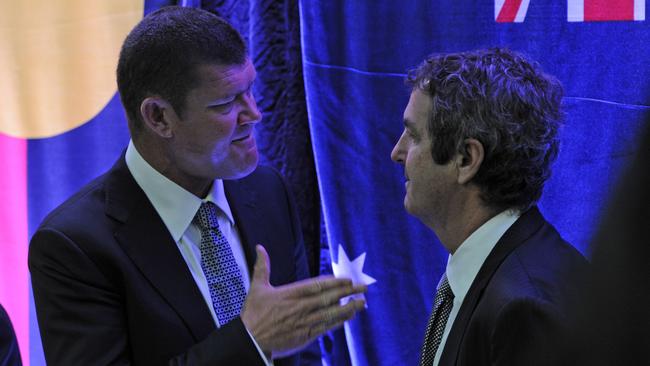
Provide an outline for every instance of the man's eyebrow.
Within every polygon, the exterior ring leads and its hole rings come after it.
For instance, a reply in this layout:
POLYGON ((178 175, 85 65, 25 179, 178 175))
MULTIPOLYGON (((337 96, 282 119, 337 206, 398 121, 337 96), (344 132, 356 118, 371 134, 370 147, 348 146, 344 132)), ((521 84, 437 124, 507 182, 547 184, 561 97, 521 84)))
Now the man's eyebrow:
POLYGON ((235 98, 235 96, 230 96, 222 98, 221 98, 210 101, 210 103, 208 103, 208 106, 217 106, 225 104, 230 102, 234 100, 235 98))
POLYGON ((232 93, 229 95, 225 97, 217 99, 214 100, 209 103, 210 106, 216 106, 230 102, 235 99, 237 95, 241 94, 251 89, 253 86, 255 82, 256 78, 255 78, 247 85, 246 89, 232 93))
POLYGON ((256 80, 256 78, 253 78, 249 84, 244 88, 233 93, 232 93, 231 97, 234 97, 250 90, 251 90, 256 80))

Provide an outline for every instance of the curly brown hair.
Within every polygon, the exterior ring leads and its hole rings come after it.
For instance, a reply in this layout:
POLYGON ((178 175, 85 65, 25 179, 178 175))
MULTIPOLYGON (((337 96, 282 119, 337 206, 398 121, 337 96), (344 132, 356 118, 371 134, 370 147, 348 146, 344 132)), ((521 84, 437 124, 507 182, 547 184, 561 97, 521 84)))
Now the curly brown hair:
POLYGON ((505 48, 494 48, 485 50, 447 54, 433 54, 407 75, 406 83, 412 90, 419 89, 433 99, 433 109, 427 127, 432 143, 432 157, 437 164, 446 164, 457 152, 465 156, 464 141, 469 138, 477 139, 483 146, 485 154, 483 162, 472 182, 480 187, 482 200, 490 207, 498 209, 515 209, 524 211, 538 201, 542 193, 544 183, 550 177, 550 166, 558 154, 559 144, 557 133, 562 119, 561 104, 563 88, 557 79, 541 71, 540 67, 519 54, 505 48))

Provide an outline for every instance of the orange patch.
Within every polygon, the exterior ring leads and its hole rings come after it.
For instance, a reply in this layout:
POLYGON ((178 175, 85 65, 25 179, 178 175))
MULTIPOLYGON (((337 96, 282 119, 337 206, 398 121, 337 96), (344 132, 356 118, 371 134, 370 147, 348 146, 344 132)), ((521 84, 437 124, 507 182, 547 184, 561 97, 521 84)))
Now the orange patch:
POLYGON ((27 138, 50 137, 72 129, 90 120, 100 111, 116 92, 115 71, 121 44, 128 33, 143 16, 144 1, 122 0, 70 0, 64 1, 22 0, 18 1, 0 1, 0 132, 16 137, 27 138))

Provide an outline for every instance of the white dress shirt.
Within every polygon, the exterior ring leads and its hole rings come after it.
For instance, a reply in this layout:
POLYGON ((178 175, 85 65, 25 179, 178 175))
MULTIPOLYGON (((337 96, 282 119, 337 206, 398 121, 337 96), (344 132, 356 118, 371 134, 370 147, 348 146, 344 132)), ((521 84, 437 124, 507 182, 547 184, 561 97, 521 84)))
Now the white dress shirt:
MULTIPOLYGON (((127 166, 136 182, 144 192, 170 233, 189 269, 195 282, 203 297, 217 327, 221 326, 215 313, 212 302, 208 284, 201 266, 201 254, 200 249, 201 237, 200 228, 192 222, 195 215, 203 202, 211 201, 218 207, 217 218, 220 229, 230 245, 235 259, 242 275, 245 289, 247 293, 250 286, 250 277, 240 237, 229 205, 225 195, 223 181, 219 179, 215 180, 209 193, 206 198, 202 199, 189 192, 158 172, 139 154, 132 141, 130 140, 125 156, 127 166)), ((254 338, 249 333, 262 358, 268 366, 273 364, 266 358, 254 338)))
POLYGON ((520 214, 511 210, 506 210, 495 216, 486 222, 471 234, 458 248, 453 255, 449 256, 446 271, 447 279, 454 296, 453 305, 439 346, 437 350, 433 365, 438 365, 448 336, 455 319, 467 293, 470 287, 484 262, 499 240, 508 229, 518 218, 520 214))

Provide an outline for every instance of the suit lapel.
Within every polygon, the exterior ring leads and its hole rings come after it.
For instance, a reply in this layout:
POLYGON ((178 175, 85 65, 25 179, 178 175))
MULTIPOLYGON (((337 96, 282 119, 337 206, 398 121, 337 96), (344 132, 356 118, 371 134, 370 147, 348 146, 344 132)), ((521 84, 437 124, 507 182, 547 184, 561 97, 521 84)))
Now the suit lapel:
POLYGON ((106 213, 124 224, 115 231, 115 237, 124 251, 165 301, 175 310, 189 328, 196 340, 204 339, 215 327, 213 320, 187 266, 166 227, 144 193, 132 177, 122 157, 112 169, 107 185, 106 213))
POLYGON ((527 239, 543 225, 544 220, 536 207, 533 207, 522 215, 505 233, 497 243, 486 259, 469 289, 464 299, 460 309, 455 319, 445 344, 439 365, 443 366, 448 366, 455 365, 464 335, 472 315, 481 298, 484 290, 495 272, 506 257, 516 248, 527 239))
POLYGON ((260 223, 259 211, 257 209, 257 192, 240 180, 226 180, 224 183, 224 188, 228 202, 232 212, 242 243, 249 271, 252 277, 253 272, 253 268, 256 258, 255 245, 267 242, 266 238, 262 231, 258 230, 257 227, 260 223))

